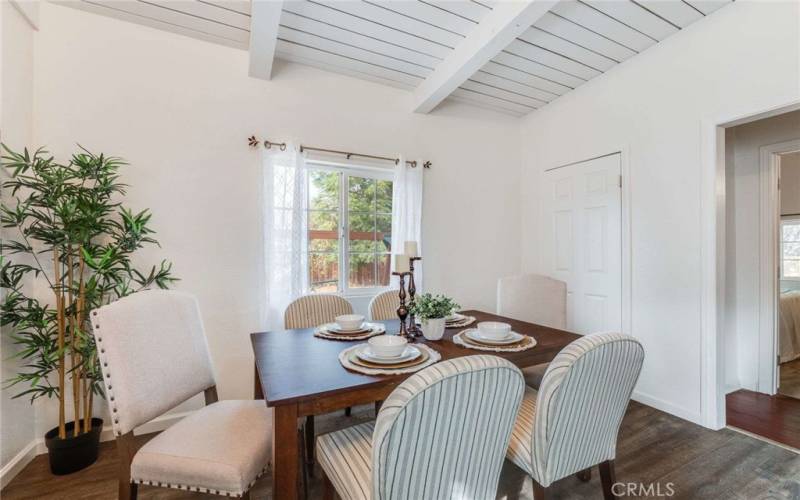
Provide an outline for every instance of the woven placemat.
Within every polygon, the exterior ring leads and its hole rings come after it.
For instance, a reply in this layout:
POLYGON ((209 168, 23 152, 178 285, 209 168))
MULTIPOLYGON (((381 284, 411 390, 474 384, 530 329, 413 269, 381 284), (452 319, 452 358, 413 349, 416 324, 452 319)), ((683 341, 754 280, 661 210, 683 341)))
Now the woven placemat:
POLYGON ((470 330, 463 330, 453 336, 452 340, 456 344, 463 347, 482 351, 497 352, 517 352, 527 350, 536 346, 537 344, 536 340, 530 336, 525 336, 524 339, 517 343, 505 346, 497 346, 489 345, 470 340, 470 339, 464 334, 470 330))
POLYGON ((372 328, 372 330, 363 334, 356 335, 340 334, 329 333, 322 329, 317 329, 314 333, 315 337, 327 339, 331 340, 350 341, 367 339, 379 335, 384 334, 386 330, 384 325, 380 323, 368 323, 372 328))
POLYGON ((437 362, 441 359, 441 355, 435 350, 423 344, 412 344, 417 348, 423 351, 428 357, 424 362, 411 366, 407 366, 399 368, 369 368, 354 363, 350 360, 356 349, 362 348, 365 344, 362 343, 343 350, 339 355, 339 359, 342 365, 349 370, 368 375, 392 375, 409 373, 413 373, 429 366, 437 362))
MULTIPOLYGON (((450 323, 446 323, 446 328, 462 328, 473 324, 477 319, 473 316, 466 316, 464 319, 458 322, 450 323)), ((416 324, 420 327, 422 323, 421 320, 416 320, 416 324)))

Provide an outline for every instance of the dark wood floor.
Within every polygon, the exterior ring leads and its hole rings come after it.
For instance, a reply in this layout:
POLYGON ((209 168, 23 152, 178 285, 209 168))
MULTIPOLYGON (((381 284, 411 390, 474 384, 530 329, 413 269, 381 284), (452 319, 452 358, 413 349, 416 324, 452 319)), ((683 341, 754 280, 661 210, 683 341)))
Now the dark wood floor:
POLYGON ((800 358, 780 365, 780 381, 778 393, 783 395, 800 399, 800 358))
POLYGON ((746 390, 740 390, 726 395, 727 425, 759 435, 795 448, 800 449, 800 400, 779 394, 773 396, 746 390))
MULTIPOLYGON (((620 435, 617 458, 617 481, 627 483, 640 483, 660 488, 663 495, 670 484, 677 499, 793 499, 800 500, 800 455, 731 430, 711 431, 643 405, 633 402, 626 415, 620 435)), ((4 500, 29 498, 46 499, 113 499, 116 494, 116 453, 112 443, 103 443, 99 461, 86 470, 69 476, 55 477, 49 474, 45 456, 36 457, 0 494, 4 500)), ((520 469, 506 461, 497 498, 508 499, 532 499, 531 481, 520 469)), ((583 483, 572 477, 561 481, 552 487, 552 498, 587 499, 602 499, 598 475, 595 469, 591 482, 583 483)), ((353 417, 347 419, 340 415, 318 418, 318 429, 322 432, 344 422, 355 423, 373 418, 373 413, 368 407, 354 408, 353 417)), ((154 487, 140 487, 140 499, 156 499, 220 498, 154 487)), ((271 498, 269 478, 262 478, 253 490, 257 499, 271 498)), ((320 498, 319 472, 311 483, 310 499, 320 498)), ((631 495, 626 498, 640 498, 645 495, 631 495)))

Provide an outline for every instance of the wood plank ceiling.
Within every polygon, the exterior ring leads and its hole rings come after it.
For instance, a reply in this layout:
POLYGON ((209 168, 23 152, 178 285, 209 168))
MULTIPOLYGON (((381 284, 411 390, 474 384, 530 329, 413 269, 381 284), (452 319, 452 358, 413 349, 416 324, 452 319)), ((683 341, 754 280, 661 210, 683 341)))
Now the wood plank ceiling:
MULTIPOLYGON (((557 2, 531 26, 498 53, 486 58, 487 62, 449 94, 449 98, 491 108, 517 116, 530 113, 722 7, 733 0, 564 0, 557 2)), ((492 0, 288 0, 283 5, 277 32, 275 57, 414 91, 498 6, 492 0)), ((249 47, 251 23, 251 5, 249 0, 74 0, 59 3, 245 50, 249 47)))

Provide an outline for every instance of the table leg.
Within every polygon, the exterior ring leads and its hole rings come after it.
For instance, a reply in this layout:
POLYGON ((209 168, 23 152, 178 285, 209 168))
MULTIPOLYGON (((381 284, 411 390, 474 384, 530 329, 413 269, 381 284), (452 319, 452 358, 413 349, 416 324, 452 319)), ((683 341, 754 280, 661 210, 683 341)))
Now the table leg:
POLYGON ((254 400, 264 399, 263 390, 261 384, 259 375, 257 367, 254 362, 254 400))
POLYGON ((273 461, 272 474, 273 498, 284 500, 293 500, 298 498, 298 487, 299 445, 297 427, 298 409, 296 404, 274 406, 273 425, 273 461))

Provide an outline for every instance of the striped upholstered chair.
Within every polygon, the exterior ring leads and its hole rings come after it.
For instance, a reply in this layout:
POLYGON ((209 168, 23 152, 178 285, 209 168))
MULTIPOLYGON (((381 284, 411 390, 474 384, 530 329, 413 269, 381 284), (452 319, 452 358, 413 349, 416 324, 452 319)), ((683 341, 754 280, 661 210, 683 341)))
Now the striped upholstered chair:
POLYGON ((400 304, 398 294, 398 290, 387 290, 376 295, 371 301, 369 305, 369 316, 371 321, 382 321, 394 319, 397 319, 397 310, 400 304))
POLYGON ((614 462, 618 432, 631 395, 640 373, 644 357, 643 347, 635 338, 621 334, 592 334, 578 339, 562 350, 550 364, 546 372, 539 391, 527 387, 506 456, 533 478, 535 500, 543 500, 546 496, 546 489, 556 481, 570 475, 589 471, 594 465, 599 465, 605 499, 613 498, 614 462))
POLYGON ((328 499, 333 497, 333 486, 343 500, 379 499, 394 500, 417 499, 495 499, 503 458, 524 389, 524 382, 520 370, 507 361, 495 356, 480 355, 459 358, 438 363, 417 373, 398 386, 385 401, 375 422, 370 422, 320 436, 317 441, 318 459, 325 475, 323 497, 328 499))
POLYGON ((312 328, 325 323, 333 322, 338 315, 353 314, 352 305, 345 299, 337 295, 329 294, 313 294, 300 297, 288 305, 284 315, 284 324, 286 329, 293 329, 312 328))
POLYGON ((249 498, 249 490, 259 475, 266 470, 271 454, 272 411, 262 401, 246 400, 217 401, 216 385, 197 302, 191 295, 174 291, 153 290, 140 292, 93 311, 90 317, 98 352, 113 431, 118 445, 120 499, 136 498, 139 483, 228 496, 249 498), (201 392, 205 395, 205 406, 160 433, 137 450, 133 430, 201 392))
MULTIPOLYGON (((566 283, 543 275, 528 274, 502 278, 498 280, 497 294, 497 313, 502 316, 559 329, 566 329, 567 323, 567 288, 566 283)), ((527 385, 538 390, 548 365, 544 363, 523 369, 523 373, 527 385)))
MULTIPOLYGON (((316 327, 326 323, 334 322, 337 316, 353 313, 352 305, 345 299, 337 295, 329 294, 312 294, 299 297, 288 305, 284 315, 284 328, 289 329, 300 329, 316 327)), ((304 427, 305 457, 309 472, 313 472, 314 456, 315 424, 313 414, 306 417, 304 427)), ((345 412, 348 417, 351 413, 351 408, 347 407, 345 412)))

